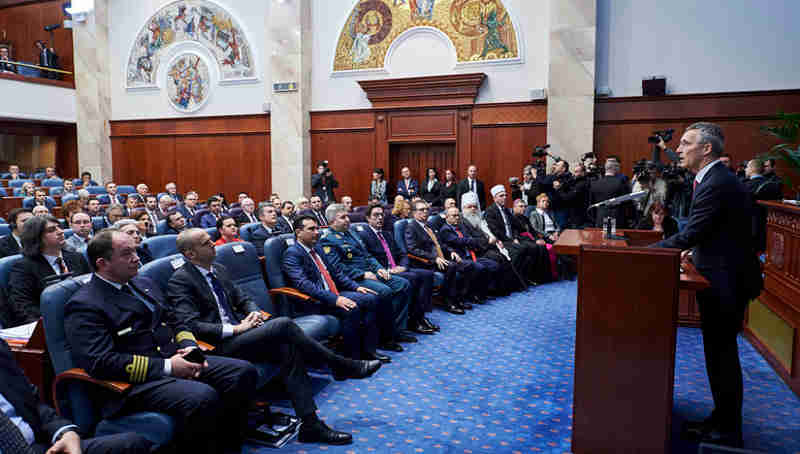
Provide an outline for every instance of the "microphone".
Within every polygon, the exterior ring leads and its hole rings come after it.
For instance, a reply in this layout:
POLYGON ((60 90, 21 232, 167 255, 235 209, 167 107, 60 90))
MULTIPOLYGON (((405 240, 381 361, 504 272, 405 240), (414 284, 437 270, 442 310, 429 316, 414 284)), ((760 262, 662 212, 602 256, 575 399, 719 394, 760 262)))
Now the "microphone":
POLYGON ((637 192, 605 200, 606 201, 599 202, 590 206, 589 209, 604 206, 615 206, 628 201, 634 200, 638 200, 643 198, 647 195, 649 191, 641 191, 637 192))

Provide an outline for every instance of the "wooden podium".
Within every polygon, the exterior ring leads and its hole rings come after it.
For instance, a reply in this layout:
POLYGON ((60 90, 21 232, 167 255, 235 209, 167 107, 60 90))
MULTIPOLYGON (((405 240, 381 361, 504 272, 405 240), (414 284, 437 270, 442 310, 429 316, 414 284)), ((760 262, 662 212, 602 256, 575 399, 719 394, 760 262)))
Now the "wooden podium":
POLYGON ((658 249, 642 247, 660 240, 661 233, 649 231, 620 231, 628 240, 604 240, 600 230, 570 230, 563 232, 555 247, 557 253, 578 256, 578 294, 576 332, 572 451, 577 454, 588 453, 665 453, 670 451, 670 440, 678 302, 680 289, 697 290, 709 285, 689 264, 681 274, 680 251, 672 249, 658 249))

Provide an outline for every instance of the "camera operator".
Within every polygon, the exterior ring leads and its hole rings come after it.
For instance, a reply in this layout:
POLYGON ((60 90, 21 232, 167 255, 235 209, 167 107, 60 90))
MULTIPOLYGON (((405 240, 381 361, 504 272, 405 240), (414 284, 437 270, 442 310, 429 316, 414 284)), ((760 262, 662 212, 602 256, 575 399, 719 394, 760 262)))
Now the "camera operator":
POLYGON ((325 206, 335 201, 334 188, 338 187, 338 183, 334 177, 329 165, 328 161, 321 161, 318 165, 316 174, 312 175, 311 184, 314 195, 319 196, 325 206))
POLYGON ((656 163, 648 161, 646 164, 646 173, 643 175, 634 175, 632 192, 637 192, 643 190, 650 190, 646 199, 639 201, 639 211, 643 213, 648 211, 651 205, 655 202, 660 202, 666 205, 667 191, 667 184, 662 175, 663 164, 656 163), (645 174, 649 181, 646 189, 642 185, 642 178, 645 174))
POLYGON ((583 155, 581 159, 582 164, 585 169, 585 175, 589 181, 593 181, 601 178, 602 174, 601 169, 598 167, 596 155, 592 152, 588 152, 583 155))
POLYGON ((534 177, 535 168, 531 165, 527 165, 523 168, 522 181, 521 183, 516 177, 509 178, 509 184, 511 187, 512 200, 516 200, 520 199, 524 200, 526 204, 529 204, 529 200, 534 201, 539 191, 539 187, 534 177))
POLYGON ((581 162, 573 165, 572 179, 566 188, 560 194, 561 199, 568 211, 568 221, 566 225, 567 228, 582 228, 588 224, 588 220, 586 214, 589 203, 589 196, 590 180, 586 173, 586 168, 581 162))
POLYGON ((566 226, 568 222, 570 210, 567 202, 564 197, 573 179, 572 175, 569 171, 569 164, 563 160, 557 160, 553 166, 553 173, 545 178, 541 187, 549 192, 556 221, 559 225, 566 226))

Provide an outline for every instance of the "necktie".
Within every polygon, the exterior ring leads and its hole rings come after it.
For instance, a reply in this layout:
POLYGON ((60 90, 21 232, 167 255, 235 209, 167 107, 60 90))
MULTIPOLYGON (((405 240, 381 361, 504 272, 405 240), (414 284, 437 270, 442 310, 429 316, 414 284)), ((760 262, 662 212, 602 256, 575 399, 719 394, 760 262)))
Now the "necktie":
POLYGON ((436 237, 433 231, 428 227, 423 225, 423 228, 435 245, 437 253, 437 257, 445 259, 444 255, 437 238, 436 237))
POLYGON ((383 247, 385 253, 387 257, 388 262, 391 268, 393 268, 397 265, 392 255, 388 244, 380 231, 378 230, 377 235, 383 247))
MULTIPOLYGON (((473 262, 476 262, 476 256, 473 250, 471 249, 466 249, 468 250, 473 262)), ((456 228, 455 230, 459 238, 464 238, 463 234, 461 233, 459 229, 456 228)))
POLYGON ((695 190, 698 184, 697 180, 696 179, 693 183, 693 191, 695 190))
POLYGON ((0 452, 18 454, 33 454, 34 451, 27 442, 20 430, 3 411, 0 411, 0 452))
POLYGON ((316 213, 319 220, 319 222, 321 226, 328 226, 328 224, 325 218, 322 214, 321 212, 318 212, 316 213))
POLYGON ((309 252, 317 267, 328 286, 328 289, 335 294, 339 296, 339 293, 335 283, 332 278, 327 269, 324 265, 317 253, 312 248, 309 252))
POLYGON ((223 287, 218 279, 214 273, 209 273, 209 277, 212 284, 212 288, 218 299, 220 307, 227 317, 232 323, 239 323, 240 321, 231 307, 228 301, 223 287))
POLYGON ((470 188, 471 192, 472 192, 476 193, 475 186, 475 180, 471 180, 470 188))
POLYGON ((60 271, 59 274, 64 274, 68 273, 68 269, 62 258, 60 256, 56 258, 55 262, 59 267, 60 271))
POLYGON ((121 287, 121 291, 135 298, 144 304, 151 312, 155 312, 155 308, 152 304, 139 295, 138 292, 134 292, 130 285, 126 284, 121 287))

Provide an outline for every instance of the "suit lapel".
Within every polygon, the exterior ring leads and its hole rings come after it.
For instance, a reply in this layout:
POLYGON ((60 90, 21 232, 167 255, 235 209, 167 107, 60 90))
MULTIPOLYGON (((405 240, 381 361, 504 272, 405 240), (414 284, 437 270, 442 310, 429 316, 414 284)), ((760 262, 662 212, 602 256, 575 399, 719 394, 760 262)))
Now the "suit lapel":
MULTIPOLYGON (((104 293, 103 300, 111 302, 126 311, 131 311, 146 315, 151 315, 150 311, 142 301, 135 297, 127 294, 117 289, 108 283, 95 276, 92 278, 96 283, 98 290, 104 293)), ((141 295, 145 293, 140 290, 141 295)))
POLYGON ((190 275, 198 289, 200 289, 202 299, 208 307, 214 309, 212 312, 218 315, 219 311, 218 310, 216 301, 213 299, 212 295, 213 289, 209 286, 208 282, 199 270, 194 265, 187 261, 184 266, 187 268, 190 275))

